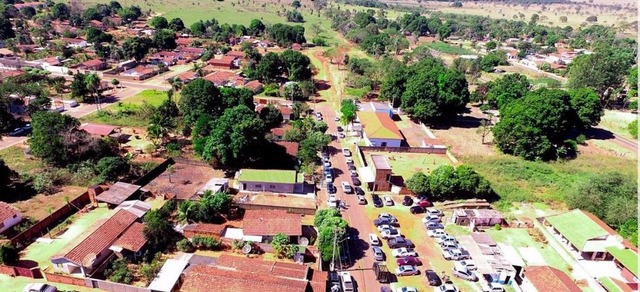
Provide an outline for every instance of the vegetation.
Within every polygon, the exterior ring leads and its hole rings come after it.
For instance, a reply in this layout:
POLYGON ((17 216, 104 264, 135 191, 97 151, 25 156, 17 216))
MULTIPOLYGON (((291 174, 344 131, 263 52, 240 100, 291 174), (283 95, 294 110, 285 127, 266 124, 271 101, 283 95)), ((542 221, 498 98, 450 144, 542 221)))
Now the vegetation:
POLYGON ((170 221, 168 220, 171 210, 165 205, 162 209, 148 211, 145 215, 144 218, 145 225, 143 231, 145 237, 151 249, 155 251, 163 251, 172 246, 175 241, 176 243, 176 233, 170 221))
POLYGON ((7 265, 14 265, 18 262, 19 258, 19 253, 17 249, 11 245, 7 244, 3 244, 1 245, 0 246, 0 264, 7 265))
POLYGON ((629 124, 627 128, 629 132, 632 136, 634 139, 638 139, 638 122, 636 119, 629 124))
POLYGON ((199 222, 212 223, 220 220, 222 215, 228 213, 229 208, 232 200, 231 196, 225 193, 214 193, 209 190, 203 194, 201 199, 197 201, 185 201, 180 203, 178 207, 178 217, 181 221, 194 222, 199 222))
POLYGON ((111 267, 105 270, 105 274, 110 281, 119 283, 128 284, 132 283, 134 279, 134 274, 128 266, 128 261, 124 258, 120 258, 115 260, 111 263, 111 267))
POLYGON ((461 165, 456 168, 448 165, 444 165, 437 168, 429 175, 419 172, 415 173, 407 182, 407 188, 419 195, 426 195, 435 200, 452 200, 474 198, 481 198, 493 200, 494 193, 488 181, 469 166, 465 165, 461 165))
POLYGON ((346 231, 348 224, 341 216, 340 212, 336 209, 331 208, 329 209, 319 209, 316 213, 314 224, 318 229, 318 249, 321 254, 321 257, 324 262, 331 262, 334 256, 340 256, 340 250, 341 242, 345 239, 346 231), (334 242, 336 248, 334 251, 334 242))
POLYGON ((289 237, 285 234, 279 233, 274 236, 272 240, 271 245, 274 250, 279 257, 283 256, 286 258, 292 259, 295 255, 295 251, 296 245, 291 245, 289 241, 289 237))

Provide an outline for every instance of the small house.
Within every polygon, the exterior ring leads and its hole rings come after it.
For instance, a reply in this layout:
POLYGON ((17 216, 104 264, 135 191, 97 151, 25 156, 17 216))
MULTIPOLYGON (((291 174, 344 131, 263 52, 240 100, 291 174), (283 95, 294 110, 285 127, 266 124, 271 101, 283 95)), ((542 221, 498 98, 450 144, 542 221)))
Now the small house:
POLYGON ((497 225, 503 225, 505 222, 505 218, 499 211, 491 209, 456 209, 453 213, 452 220, 455 224, 463 226, 484 227, 489 227, 497 225))
MULTIPOLYGON (((256 94, 260 93, 262 92, 264 88, 262 83, 260 81, 256 80, 252 80, 244 84, 244 87, 250 90, 256 94)), ((284 118, 284 113, 283 116, 284 118)))
POLYGON ((370 106, 372 111, 378 113, 383 113, 387 114, 390 118, 393 117, 393 108, 388 104, 390 103, 376 102, 370 102, 369 105, 370 106))
POLYGON ((104 61, 100 59, 95 59, 84 62, 77 66, 78 69, 87 70, 99 71, 104 70, 107 68, 108 64, 104 61))
POLYGON ((524 278, 521 287, 523 291, 542 292, 550 291, 559 292, 579 292, 583 291, 567 274, 555 268, 548 266, 531 266, 526 269, 524 278))
POLYGON ((9 204, 0 201, 0 233, 1 233, 9 229, 18 224, 22 221, 22 217, 20 211, 9 204))
POLYGON ((256 169, 243 169, 238 172, 236 180, 239 182, 239 188, 241 191, 262 192, 285 193, 301 193, 304 189, 304 178, 302 174, 298 173, 294 170, 256 169))
POLYGON ((143 231, 145 225, 139 222, 135 222, 108 248, 115 253, 117 257, 121 258, 125 258, 132 262, 136 262, 140 260, 143 255, 144 249, 147 243, 143 231))
POLYGON ((84 39, 72 38, 61 38, 61 41, 65 43, 68 48, 81 48, 83 49, 87 47, 88 45, 87 41, 83 40, 84 39))
POLYGON ((229 180, 225 178, 211 178, 201 189, 197 191, 196 195, 198 195, 198 198, 203 195, 204 195, 205 192, 210 191, 215 194, 215 193, 224 192, 228 189, 228 186, 229 180))
POLYGON ((377 112, 358 112, 359 120, 363 127, 365 140, 369 146, 382 147, 401 147, 404 137, 395 123, 387 113, 377 112))
POLYGON ((116 133, 119 128, 119 127, 115 126, 98 124, 84 123, 78 129, 83 130, 93 136, 102 138, 107 137, 108 137, 114 133, 116 133))
POLYGON ((118 206, 136 194, 141 187, 137 185, 121 182, 117 182, 107 190, 95 197, 97 201, 108 203, 107 204, 112 207, 118 206))
POLYGON ((371 155, 371 171, 373 175, 373 181, 365 181, 369 184, 368 189, 374 191, 391 191, 391 186, 392 168, 386 156, 382 155, 371 155))
POLYGON ((297 243, 299 238, 302 234, 302 218, 300 214, 289 213, 284 210, 246 210, 243 219, 243 233, 247 236, 258 236, 262 238, 261 242, 266 243, 270 243, 273 237, 278 234, 284 234, 288 236, 290 241, 297 243))
POLYGON ((218 68, 231 69, 236 69, 240 67, 240 60, 238 57, 234 56, 223 56, 220 58, 216 59, 216 58, 209 60, 208 64, 218 68))
POLYGON ((212 238, 219 239, 223 236, 227 226, 222 224, 197 223, 186 225, 183 229, 183 233, 186 238, 190 239, 196 236, 210 237, 212 238))

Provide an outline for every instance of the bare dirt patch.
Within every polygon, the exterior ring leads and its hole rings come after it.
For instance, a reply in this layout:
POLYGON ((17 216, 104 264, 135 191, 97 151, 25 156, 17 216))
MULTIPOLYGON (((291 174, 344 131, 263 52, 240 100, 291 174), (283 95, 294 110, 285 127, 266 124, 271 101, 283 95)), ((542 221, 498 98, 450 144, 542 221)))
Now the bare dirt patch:
POLYGON ((49 210, 54 211, 66 204, 66 197, 70 201, 85 192, 87 188, 75 186, 63 186, 59 192, 51 195, 47 195, 39 194, 27 200, 13 203, 11 205, 19 209, 21 213, 34 219, 39 220, 49 215, 49 210))

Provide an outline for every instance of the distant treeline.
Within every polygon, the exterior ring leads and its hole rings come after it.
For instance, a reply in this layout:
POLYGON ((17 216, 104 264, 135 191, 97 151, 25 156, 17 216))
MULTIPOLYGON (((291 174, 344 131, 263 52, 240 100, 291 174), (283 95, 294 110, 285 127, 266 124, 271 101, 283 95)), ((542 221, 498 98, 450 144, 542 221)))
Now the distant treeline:
POLYGON ((376 0, 339 0, 341 1, 336 1, 338 2, 350 5, 360 6, 364 7, 375 8, 387 8, 389 7, 386 3, 380 2, 376 0))

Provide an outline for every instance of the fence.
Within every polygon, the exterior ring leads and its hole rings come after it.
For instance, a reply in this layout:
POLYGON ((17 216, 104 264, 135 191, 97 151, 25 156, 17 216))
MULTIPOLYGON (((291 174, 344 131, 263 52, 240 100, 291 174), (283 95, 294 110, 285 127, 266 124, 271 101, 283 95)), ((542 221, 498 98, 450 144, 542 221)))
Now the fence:
POLYGON ((70 285, 81 286, 115 292, 151 292, 151 290, 147 288, 141 287, 136 287, 124 284, 117 283, 104 280, 95 279, 91 278, 78 278, 66 275, 45 272, 46 280, 52 282, 70 285))
POLYGON ((58 209, 29 228, 11 239, 11 244, 19 249, 23 248, 35 238, 42 236, 47 232, 49 228, 58 224, 65 220, 70 216, 74 214, 79 210, 83 208, 90 203, 90 197, 88 192, 85 192, 69 202, 69 204, 65 205, 58 209))
POLYGON ((384 152, 407 153, 416 153, 439 154, 446 154, 447 150, 446 148, 424 147, 389 147, 367 146, 359 146, 362 151, 384 152))
POLYGON ((3 274, 8 275, 13 277, 18 276, 27 277, 36 279, 41 278, 43 277, 39 267, 30 268, 20 267, 14 266, 0 265, 0 274, 3 274))
POLYGON ((44 274, 47 281, 59 283, 64 284, 80 286, 85 286, 89 287, 91 286, 87 285, 86 280, 82 278, 78 278, 70 276, 59 274, 50 273, 45 271, 44 274))
POLYGON ((307 215, 315 215, 316 211, 316 208, 288 207, 284 206, 270 205, 265 205, 261 204, 259 205, 248 203, 235 202, 235 206, 236 205, 241 208, 247 210, 284 210, 290 213, 300 214, 307 215))
POLYGON ((167 169, 169 165, 171 165, 175 163, 175 162, 172 158, 168 158, 163 162, 147 173, 135 181, 134 180, 133 184, 141 186, 147 185, 149 183, 154 179, 157 177, 167 169))

